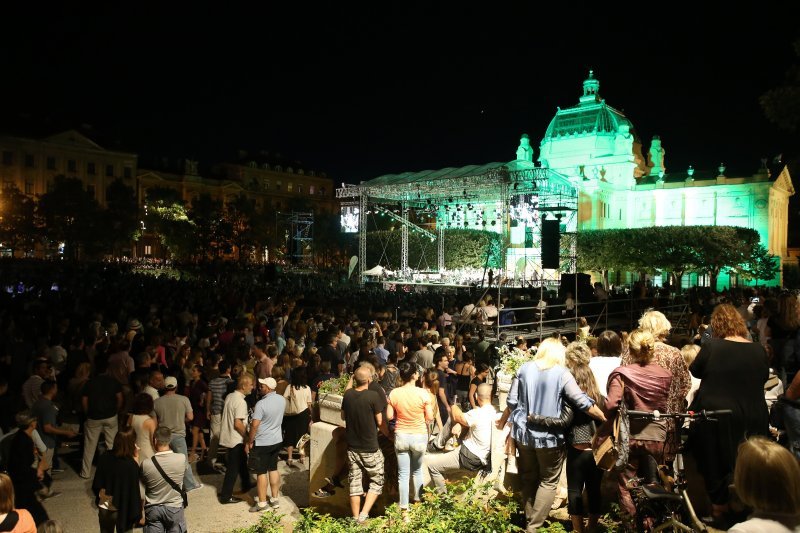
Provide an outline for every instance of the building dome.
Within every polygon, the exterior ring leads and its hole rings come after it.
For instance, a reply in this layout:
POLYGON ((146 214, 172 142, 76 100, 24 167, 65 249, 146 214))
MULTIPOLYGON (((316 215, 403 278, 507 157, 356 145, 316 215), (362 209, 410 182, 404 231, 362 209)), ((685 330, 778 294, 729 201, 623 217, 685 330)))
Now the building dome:
POLYGON ((589 76, 583 83, 583 94, 579 99, 579 103, 575 106, 564 109, 558 109, 545 134, 544 140, 573 135, 612 133, 619 132, 626 135, 633 129, 630 122, 623 113, 605 103, 599 93, 600 84, 590 69, 589 76))

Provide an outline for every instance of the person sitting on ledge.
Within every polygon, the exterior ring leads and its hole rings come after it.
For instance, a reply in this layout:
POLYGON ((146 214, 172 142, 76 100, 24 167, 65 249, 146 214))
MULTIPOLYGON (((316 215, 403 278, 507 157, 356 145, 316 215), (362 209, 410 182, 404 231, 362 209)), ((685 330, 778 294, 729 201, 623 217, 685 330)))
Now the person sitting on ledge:
POLYGON ((426 462, 432 480, 437 490, 444 492, 445 488, 444 471, 463 469, 474 471, 485 470, 490 464, 490 458, 492 427, 497 413, 491 402, 491 384, 480 384, 477 388, 477 394, 478 408, 464 413, 457 404, 452 406, 452 414, 442 431, 448 436, 454 424, 459 424, 469 430, 460 447, 446 453, 426 456, 426 462))

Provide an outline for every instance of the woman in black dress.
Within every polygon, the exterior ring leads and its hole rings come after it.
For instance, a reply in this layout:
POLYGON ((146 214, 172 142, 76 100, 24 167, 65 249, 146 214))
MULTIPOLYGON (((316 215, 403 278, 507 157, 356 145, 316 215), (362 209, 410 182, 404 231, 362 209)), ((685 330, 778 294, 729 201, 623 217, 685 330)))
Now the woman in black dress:
POLYGON ((769 376, 769 367, 766 353, 762 345, 747 340, 747 327, 742 318, 731 304, 719 304, 711 316, 711 326, 715 337, 705 342, 690 369, 693 376, 702 380, 690 409, 694 411, 728 409, 733 411, 732 415, 718 417, 718 421, 704 421, 695 423, 691 437, 691 446, 711 499, 714 518, 720 520, 728 512, 729 490, 736 461, 738 445, 747 438, 756 435, 768 435, 768 412, 764 395, 764 384, 769 376))
POLYGON ((132 531, 134 526, 140 523, 142 516, 142 507, 139 488, 139 479, 138 450, 136 444, 136 434, 133 429, 127 429, 116 433, 112 450, 105 452, 99 459, 92 486, 97 499, 100 529, 101 533, 119 533, 132 531))

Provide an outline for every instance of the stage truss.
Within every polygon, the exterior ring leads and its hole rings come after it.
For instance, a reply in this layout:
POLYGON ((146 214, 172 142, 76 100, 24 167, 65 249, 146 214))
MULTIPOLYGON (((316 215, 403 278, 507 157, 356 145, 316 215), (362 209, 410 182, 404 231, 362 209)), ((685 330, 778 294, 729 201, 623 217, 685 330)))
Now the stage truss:
POLYGON ((382 177, 357 185, 346 185, 336 190, 337 198, 358 209, 359 258, 358 265, 359 283, 365 283, 364 271, 374 265, 366 265, 368 215, 381 212, 401 224, 401 260, 398 274, 401 279, 411 279, 413 273, 408 262, 408 230, 421 232, 437 244, 437 272, 444 273, 445 228, 485 229, 502 234, 504 267, 495 274, 495 280, 504 275, 511 284, 524 286, 556 284, 562 272, 576 272, 575 233, 577 229, 577 189, 567 178, 549 169, 537 167, 525 161, 507 163, 382 177), (559 219, 561 242, 561 268, 551 270, 541 269, 541 221, 546 217, 559 219), (419 218, 420 213, 430 218, 428 228, 415 224, 409 216, 412 212, 419 218))

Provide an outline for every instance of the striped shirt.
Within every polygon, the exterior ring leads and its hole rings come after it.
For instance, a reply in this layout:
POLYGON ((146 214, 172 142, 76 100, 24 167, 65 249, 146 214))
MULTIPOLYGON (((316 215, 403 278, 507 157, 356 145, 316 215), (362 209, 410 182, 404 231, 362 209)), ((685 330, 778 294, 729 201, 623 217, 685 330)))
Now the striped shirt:
POLYGON ((211 393, 211 413, 217 415, 222 413, 225 397, 228 390, 228 385, 234 380, 229 376, 226 375, 215 378, 210 381, 208 386, 211 393))

